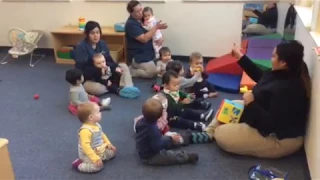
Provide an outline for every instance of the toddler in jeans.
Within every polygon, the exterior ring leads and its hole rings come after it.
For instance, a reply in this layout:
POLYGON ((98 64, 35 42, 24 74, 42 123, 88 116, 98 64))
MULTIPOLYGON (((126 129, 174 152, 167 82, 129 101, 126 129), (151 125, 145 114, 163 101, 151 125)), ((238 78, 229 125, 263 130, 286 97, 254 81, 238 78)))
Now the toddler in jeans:
POLYGON ((78 111, 78 117, 82 125, 78 132, 79 141, 78 146, 78 152, 79 158, 72 163, 73 167, 81 172, 86 173, 91 173, 100 171, 103 167, 103 161, 110 160, 115 157, 116 149, 109 140, 105 133, 103 132, 101 127, 99 123, 101 120, 101 114, 99 106, 96 103, 88 102, 80 105, 78 111))
MULTIPOLYGON (((155 18, 153 14, 153 11, 151 7, 145 7, 143 10, 143 21, 144 27, 147 31, 148 30, 152 28, 157 25, 157 20, 155 18)), ((154 36, 153 37, 153 45, 156 57, 157 58, 159 58, 159 50, 160 50, 162 46, 158 45, 157 42, 158 40, 162 38, 162 34, 160 30, 157 30, 154 36)))
POLYGON ((68 107, 69 111, 74 115, 77 115, 77 110, 79 105, 83 103, 90 102, 88 101, 94 102, 100 105, 100 110, 110 109, 109 104, 110 106, 111 100, 109 97, 100 101, 100 99, 94 96, 88 94, 85 90, 82 84, 84 79, 82 72, 78 69, 71 69, 66 72, 65 80, 70 84, 69 97, 70 103, 68 107))

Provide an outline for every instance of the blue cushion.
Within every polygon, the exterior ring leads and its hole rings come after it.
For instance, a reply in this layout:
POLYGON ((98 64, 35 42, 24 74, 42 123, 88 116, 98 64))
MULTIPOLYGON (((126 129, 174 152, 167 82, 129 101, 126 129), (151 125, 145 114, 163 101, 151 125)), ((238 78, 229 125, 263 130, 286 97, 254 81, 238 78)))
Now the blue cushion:
POLYGON ((122 88, 119 92, 119 95, 122 97, 131 99, 138 98, 140 95, 140 90, 136 87, 126 87, 122 88))

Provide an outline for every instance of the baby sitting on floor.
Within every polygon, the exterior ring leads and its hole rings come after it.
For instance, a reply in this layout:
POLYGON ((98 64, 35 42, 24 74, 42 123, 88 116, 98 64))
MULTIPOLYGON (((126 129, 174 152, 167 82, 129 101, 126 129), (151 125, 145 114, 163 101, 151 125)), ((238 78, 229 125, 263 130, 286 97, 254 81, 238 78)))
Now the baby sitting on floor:
POLYGON ((190 67, 186 73, 186 78, 192 78, 196 72, 201 72, 201 78, 197 80, 197 82, 189 89, 192 91, 190 92, 195 94, 196 98, 204 98, 202 99, 216 97, 218 94, 215 90, 214 86, 207 81, 208 75, 204 72, 203 71, 204 67, 203 66, 203 58, 201 54, 197 52, 193 52, 190 56, 190 67))
MULTIPOLYGON (((162 116, 158 119, 157 124, 158 127, 162 134, 168 136, 179 135, 175 132, 170 132, 170 127, 168 126, 167 113, 168 100, 167 99, 164 95, 163 93, 159 93, 155 95, 152 98, 160 101, 163 107, 163 109, 162 116)), ((136 126, 137 122, 143 119, 143 115, 140 115, 134 119, 134 132, 136 132, 136 126)), ((185 143, 184 142, 183 138, 181 136, 180 143, 181 144, 185 143)))
POLYGON ((110 98, 102 99, 101 102, 99 98, 88 94, 85 90, 82 84, 83 80, 84 80, 82 72, 78 69, 71 69, 66 72, 66 76, 65 78, 68 83, 70 83, 69 97, 70 103, 68 107, 69 111, 74 115, 77 115, 77 112, 78 106, 89 101, 94 102, 100 105, 100 110, 110 109, 109 104, 110 106, 111 100, 110 98))
POLYGON ((86 173, 92 173, 100 171, 103 167, 103 161, 107 161, 113 159, 116 153, 116 149, 109 140, 105 133, 103 132, 101 127, 99 123, 101 120, 101 113, 97 104, 92 102, 88 102, 81 105, 78 112, 78 117, 82 125, 78 132, 78 138, 79 136, 78 145, 78 152, 79 158, 75 160, 72 164, 73 167, 81 172, 86 173))

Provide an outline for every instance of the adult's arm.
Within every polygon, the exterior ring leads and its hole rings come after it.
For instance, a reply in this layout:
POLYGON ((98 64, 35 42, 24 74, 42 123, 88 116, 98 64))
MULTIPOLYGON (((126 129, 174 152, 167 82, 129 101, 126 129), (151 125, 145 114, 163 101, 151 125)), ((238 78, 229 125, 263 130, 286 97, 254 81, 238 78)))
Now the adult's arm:
POLYGON ((276 15, 277 17, 277 11, 273 10, 267 10, 261 13, 260 11, 256 10, 255 10, 252 12, 258 16, 258 18, 269 19, 273 19, 276 15))
POLYGON ((104 50, 104 54, 106 61, 107 65, 110 66, 111 71, 114 72, 117 67, 119 67, 118 64, 117 65, 110 54, 110 49, 109 49, 107 44, 104 42, 102 41, 100 42, 102 47, 101 46, 102 50, 103 52, 104 50))
POLYGON ((155 34, 157 30, 156 26, 150 29, 148 32, 144 33, 144 32, 140 25, 138 24, 131 23, 127 23, 126 32, 126 34, 130 37, 134 38, 138 41, 142 43, 146 43, 152 39, 152 38, 155 34))
POLYGON ((245 55, 244 55, 239 59, 238 63, 247 74, 250 78, 256 82, 258 82, 261 78, 263 75, 263 71, 257 66, 245 55))
POLYGON ((84 67, 88 65, 89 57, 89 55, 84 45, 82 44, 80 44, 76 46, 75 51, 75 67, 82 70, 84 69, 84 67))

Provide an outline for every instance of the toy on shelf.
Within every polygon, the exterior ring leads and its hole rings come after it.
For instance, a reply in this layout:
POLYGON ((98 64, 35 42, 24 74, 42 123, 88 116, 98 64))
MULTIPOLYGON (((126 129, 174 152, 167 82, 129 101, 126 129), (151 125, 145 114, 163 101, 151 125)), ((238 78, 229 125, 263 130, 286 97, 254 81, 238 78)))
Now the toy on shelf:
POLYGON ((243 86, 245 87, 240 88, 240 93, 252 92, 252 90, 249 90, 247 86, 243 86))
POLYGON ((230 100, 224 99, 221 104, 219 110, 218 110, 216 118, 219 122, 227 124, 228 123, 238 123, 240 119, 244 109, 244 105, 234 102, 230 100))
POLYGON ((65 46, 65 47, 60 48, 57 52, 57 54, 58 58, 63 59, 72 59, 72 52, 74 48, 72 47, 65 46))
POLYGON ((84 31, 86 23, 85 18, 81 17, 78 19, 79 23, 79 29, 80 31, 84 31))

